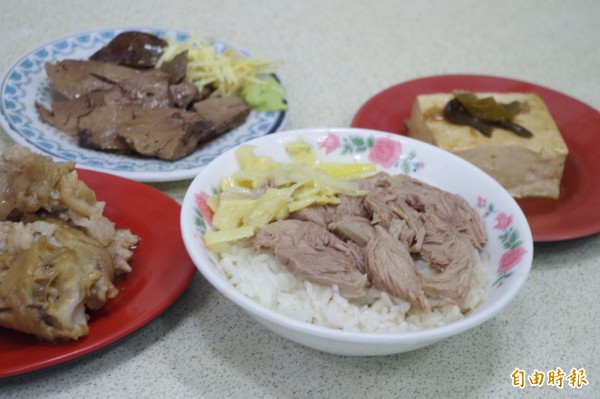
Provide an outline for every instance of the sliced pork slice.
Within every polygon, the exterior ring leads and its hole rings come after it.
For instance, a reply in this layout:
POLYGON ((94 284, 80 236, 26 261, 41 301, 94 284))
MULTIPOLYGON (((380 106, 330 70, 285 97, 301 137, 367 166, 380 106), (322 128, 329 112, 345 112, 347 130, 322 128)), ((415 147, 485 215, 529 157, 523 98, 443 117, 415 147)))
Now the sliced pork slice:
POLYGON ((413 252, 417 250, 423 237, 422 225, 419 212, 408 204, 406 202, 404 198, 391 188, 386 186, 373 188, 367 195, 364 201, 366 207, 372 215, 372 220, 373 224, 378 224, 386 228, 396 238, 403 241, 413 252))
POLYGON ((217 97, 211 98, 198 102, 193 105, 194 110, 205 119, 209 121, 213 124, 215 130, 214 135, 218 136, 243 124, 250 113, 250 108, 238 96, 232 96, 228 97, 217 97))
POLYGON ((389 203, 395 200, 395 196, 385 190, 372 190, 367 195, 365 199, 365 205, 371 214, 373 224, 380 224, 384 226, 388 226, 390 222, 398 216, 388 204, 389 203))
POLYGON ((35 104, 40 120, 53 126, 72 137, 76 137, 79 130, 78 126, 79 118, 87 114, 92 110, 87 96, 83 96, 78 98, 70 100, 59 100, 53 102, 51 110, 46 109, 43 105, 37 102, 35 104))
POLYGON ((396 194, 398 198, 401 198, 414 209, 420 212, 429 207, 434 212, 443 220, 449 223, 459 231, 468 235, 471 239, 474 245, 479 246, 483 245, 487 240, 487 236, 485 232, 481 218, 465 199, 458 195, 442 190, 416 179, 406 175, 399 174, 390 177, 390 188, 396 194))
POLYGON ((365 247, 360 246, 352 241, 346 241, 346 244, 356 261, 358 270, 361 273, 366 275, 365 256, 365 247))
POLYGON ((446 192, 441 197, 441 201, 437 204, 436 213, 439 217, 449 223, 460 232, 466 234, 471 240, 473 244, 479 248, 487 242, 487 235, 485 231, 483 223, 479 214, 468 203, 465 199, 458 195, 446 192))
POLYGON ((291 214, 290 218, 307 221, 311 221, 321 226, 326 227, 349 216, 354 216, 364 218, 371 217, 364 205, 363 201, 363 197, 346 195, 338 195, 340 203, 336 205, 313 205, 299 210, 291 214))
POLYGON ((440 272, 421 276, 423 289, 427 294, 459 305, 463 304, 469 287, 470 276, 477 260, 474 247, 470 238, 436 216, 432 214, 424 217, 424 224, 426 228, 426 233, 421 253, 423 259, 440 272))
POLYGON ((119 87, 121 87, 126 95, 132 100, 138 102, 142 108, 151 109, 165 107, 172 107, 173 103, 169 86, 169 80, 170 76, 165 72, 155 69, 151 69, 137 74, 131 77, 118 82, 119 87))
POLYGON ((200 96, 199 90, 195 84, 187 82, 183 82, 183 83, 171 85, 169 88, 171 97, 173 101, 173 103, 176 107, 185 109, 193 103, 193 102, 198 101, 198 97, 200 96))
POLYGON ((370 191, 376 188, 382 188, 389 187, 390 183, 390 175, 385 172, 377 172, 377 173, 368 177, 364 178, 358 180, 360 190, 370 191))
POLYGON ((79 144, 81 147, 117 153, 127 153, 131 152, 131 148, 117 132, 119 125, 132 119, 134 110, 138 106, 125 96, 119 87, 115 86, 108 90, 97 91, 85 96, 89 101, 91 107, 89 112, 79 118, 77 135, 79 144))
POLYGON ((416 269, 415 265, 406 245, 396 239, 382 226, 375 225, 375 238, 370 241, 365 250, 365 268, 370 281, 375 287, 407 301, 416 309, 422 311, 429 309, 416 269))
POLYGON ((135 118, 118 126, 118 134, 137 152, 142 155, 168 160, 178 160, 188 155, 196 149, 198 144, 213 137, 214 131, 213 125, 197 113, 174 108, 157 108, 143 110, 137 113, 135 118))
POLYGON ((166 73, 170 76, 170 80, 169 80, 171 84, 177 84, 182 83, 185 77, 187 72, 188 58, 188 52, 189 51, 185 50, 180 53, 176 55, 173 59, 164 63, 160 66, 160 70, 164 71, 166 73))
POLYGON ((431 266, 439 271, 443 271, 455 258, 462 257, 461 251, 464 251, 464 237, 459 237, 463 234, 459 232, 451 225, 432 213, 426 213, 423 217, 425 230, 425 234, 419 255, 431 266))
MULTIPOLYGON (((132 153, 131 148, 113 128, 100 131, 95 131, 84 128, 78 132, 78 142, 79 146, 86 148, 119 154, 123 154, 132 153)), ((93 115, 100 119, 106 110, 106 109, 98 109, 93 115)))
POLYGON ((460 305, 464 303, 469 287, 470 276, 476 261, 476 257, 471 246, 465 246, 464 256, 451 262, 444 271, 438 274, 426 275, 422 275, 422 288, 429 296, 441 298, 446 301, 460 305))
POLYGON ((415 224, 411 224, 411 221, 400 219, 394 219, 389 223, 388 230, 392 236, 409 246, 409 252, 414 253, 419 253, 421 249, 425 235, 425 229, 418 218, 419 222, 415 224))
POLYGON ((328 231, 323 227, 311 222, 289 219, 271 223, 259 230, 256 236, 254 244, 257 249, 271 248, 279 262, 287 268, 292 274, 301 279, 328 286, 337 285, 341 294, 349 298, 362 297, 368 281, 366 275, 360 272, 361 265, 357 262, 356 253, 344 242, 328 231))
POLYGON ((371 216, 364 203, 364 196, 354 196, 342 194, 337 197, 340 199, 340 204, 332 206, 334 209, 332 222, 336 221, 347 216, 355 216, 360 217, 367 218, 371 216))
POLYGON ((100 90, 106 90, 112 88, 116 83, 129 78, 140 72, 138 70, 122 66, 100 62, 80 60, 64 60, 54 64, 46 63, 45 68, 49 81, 53 89, 68 99, 72 99, 100 90))
POLYGON ((290 214, 289 218, 304 221, 309 221, 318 225, 322 227, 327 227, 333 218, 334 208, 328 205, 314 205, 307 207, 303 208, 290 214))
POLYGON ((168 43, 155 35, 149 33, 137 31, 127 31, 121 33, 116 36, 105 46, 99 50, 90 57, 91 60, 128 66, 138 68, 154 68, 168 43))
POLYGON ((369 219, 362 217, 349 215, 334 222, 332 222, 328 225, 328 229, 340 236, 352 241, 360 247, 366 247, 367 244, 375 238, 375 230, 369 219))

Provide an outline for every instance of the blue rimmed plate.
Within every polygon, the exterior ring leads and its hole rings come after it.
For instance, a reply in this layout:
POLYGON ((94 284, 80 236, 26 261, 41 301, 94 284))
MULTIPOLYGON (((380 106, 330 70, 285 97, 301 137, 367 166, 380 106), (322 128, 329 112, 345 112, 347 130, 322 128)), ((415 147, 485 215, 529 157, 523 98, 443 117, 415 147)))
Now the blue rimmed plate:
MULTIPOLYGON (((53 91, 48 81, 44 67, 45 62, 55 62, 65 59, 86 59, 106 44, 120 32, 132 30, 149 32, 161 36, 173 37, 180 41, 186 41, 191 35, 187 32, 167 29, 143 27, 124 27, 93 30, 69 35, 51 41, 30 51, 19 59, 3 76, 0 84, 0 124, 17 143, 27 146, 37 152, 50 156, 59 161, 75 161, 79 168, 94 170, 112 174, 140 181, 152 182, 182 180, 194 177, 203 167, 220 154, 233 147, 249 140, 281 130, 284 126, 287 114, 285 111, 275 112, 262 112, 252 111, 245 123, 236 129, 200 147, 186 158, 176 161, 167 161, 131 156, 105 153, 79 147, 74 139, 51 126, 40 121, 34 103, 39 102, 49 108, 53 97, 53 91)), ((214 45, 218 52, 232 46, 220 40, 214 40, 214 45)), ((248 53, 238 49, 242 53, 248 53)))

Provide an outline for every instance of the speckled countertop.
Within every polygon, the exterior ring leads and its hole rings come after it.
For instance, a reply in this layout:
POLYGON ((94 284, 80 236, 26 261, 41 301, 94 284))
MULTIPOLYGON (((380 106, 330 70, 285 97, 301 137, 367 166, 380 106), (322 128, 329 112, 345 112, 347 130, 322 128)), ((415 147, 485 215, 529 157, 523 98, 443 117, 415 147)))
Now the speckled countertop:
MULTIPOLYGON (((600 397, 600 355, 598 351, 600 318, 600 235, 570 241, 535 245, 534 266, 523 290, 503 313, 479 327, 426 348, 401 355, 369 358, 347 358, 324 354, 302 347, 269 332, 214 290, 200 275, 168 310, 144 328, 113 345, 90 356, 31 374, 0 380, 0 397, 15 398, 175 397, 180 398, 283 398, 390 397, 425 398, 600 397), (529 372, 557 369, 585 368, 588 384, 581 389, 527 386, 523 389, 513 387, 510 374, 516 367, 529 372)), ((221 38, 243 49, 284 61, 279 73, 287 89, 290 110, 287 128, 348 126, 359 107, 374 94, 397 83, 429 75, 459 73, 496 75, 527 81, 561 91, 600 110, 600 2, 595 0, 481 1, 470 0, 378 1, 242 1, 220 0, 186 1, 66 1, 2 0, 0 15, 1 58, 0 70, 4 71, 19 57, 36 46, 69 33, 100 27, 138 25, 176 28, 221 38)), ((180 202, 190 180, 171 183, 151 184, 180 202)), ((13 142, 0 130, 0 150, 13 142)))

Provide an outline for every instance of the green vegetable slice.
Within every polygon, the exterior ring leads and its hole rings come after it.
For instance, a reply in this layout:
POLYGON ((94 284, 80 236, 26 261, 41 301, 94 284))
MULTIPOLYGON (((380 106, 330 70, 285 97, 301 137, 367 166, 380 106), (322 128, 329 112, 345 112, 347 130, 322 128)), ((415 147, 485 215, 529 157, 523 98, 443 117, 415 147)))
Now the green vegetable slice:
POLYGON ((509 103, 499 103, 492 97, 479 98, 473 93, 465 91, 454 91, 454 98, 447 103, 443 111, 444 117, 449 121, 458 124, 471 126, 487 137, 491 137, 492 127, 500 128, 511 131, 521 137, 528 138, 534 135, 524 127, 511 121, 521 110, 522 106, 517 100, 509 103))

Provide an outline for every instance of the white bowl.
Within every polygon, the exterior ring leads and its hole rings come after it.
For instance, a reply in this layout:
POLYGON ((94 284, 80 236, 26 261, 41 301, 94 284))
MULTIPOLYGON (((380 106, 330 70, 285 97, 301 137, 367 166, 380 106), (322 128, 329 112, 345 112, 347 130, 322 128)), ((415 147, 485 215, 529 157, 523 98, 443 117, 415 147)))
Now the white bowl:
POLYGON ((533 244, 531 232, 525 217, 514 199, 494 180, 476 167, 456 156, 431 145, 402 136, 364 129, 342 128, 320 128, 281 132, 259 138, 245 143, 255 146, 256 155, 268 155, 280 162, 290 161, 285 149, 285 144, 300 137, 314 146, 324 161, 361 162, 374 162, 379 170, 384 170, 392 174, 405 173, 445 190, 460 194, 480 212, 484 220, 489 241, 484 249, 490 255, 484 259, 484 265, 493 277, 484 303, 461 319, 443 326, 415 332, 391 333, 370 333, 343 331, 296 320, 256 303, 237 290, 215 267, 215 256, 203 244, 202 235, 213 229, 203 215, 205 208, 196 200, 216 192, 221 177, 228 176, 238 169, 234 149, 225 152, 205 167, 192 182, 184 198, 181 215, 181 227, 185 246, 198 269, 215 288, 269 329, 293 341, 324 352, 343 355, 364 356, 393 354, 417 349, 473 328, 492 318, 507 306, 524 284, 531 266, 533 254, 533 244))

